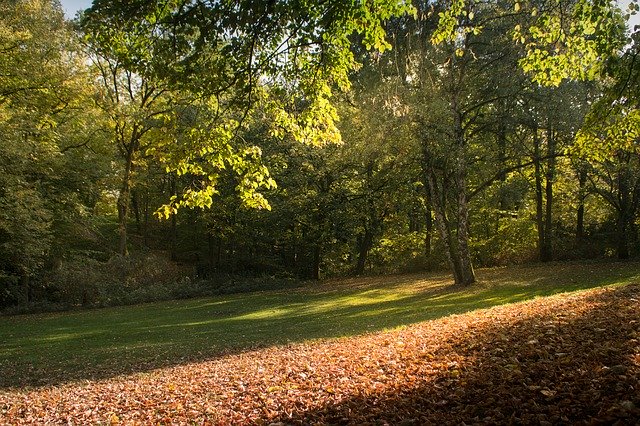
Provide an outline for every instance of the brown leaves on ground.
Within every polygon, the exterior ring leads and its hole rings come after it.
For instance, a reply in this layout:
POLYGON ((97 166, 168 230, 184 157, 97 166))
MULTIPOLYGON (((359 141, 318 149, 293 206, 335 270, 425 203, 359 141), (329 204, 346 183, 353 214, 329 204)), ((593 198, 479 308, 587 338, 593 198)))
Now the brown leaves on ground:
POLYGON ((86 382, 36 390, 0 394, 0 422, 11 424, 43 423, 162 424, 400 424, 522 423, 527 424, 634 424, 640 417, 640 285, 600 290, 553 297, 445 318, 386 333, 379 333, 360 337, 272 348, 136 375, 95 382, 86 382))

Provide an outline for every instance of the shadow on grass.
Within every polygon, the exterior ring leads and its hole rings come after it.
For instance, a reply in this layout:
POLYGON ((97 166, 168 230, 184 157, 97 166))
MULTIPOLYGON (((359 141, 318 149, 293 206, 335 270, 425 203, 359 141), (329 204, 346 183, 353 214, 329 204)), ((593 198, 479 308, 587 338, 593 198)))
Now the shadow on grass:
POLYGON ((549 265, 545 267, 523 267, 479 270, 479 285, 464 289, 451 287, 448 277, 442 274, 383 277, 326 282, 315 287, 290 291, 256 293, 69 313, 13 317, 0 319, 0 388, 5 389, 58 384, 69 381, 104 378, 208 359, 255 348, 309 340, 350 336, 397 327, 457 313, 530 299, 535 297, 611 284, 628 282, 638 278, 640 270, 638 263, 608 264, 587 264, 573 263, 549 265))
MULTIPOLYGON (((424 374, 419 381, 401 380, 395 376, 391 391, 378 392, 362 389, 353 397, 309 411, 265 419, 269 422, 281 422, 288 425, 309 424, 398 424, 409 425, 452 424, 636 424, 640 416, 640 344, 637 339, 640 334, 640 285, 634 285, 591 296, 582 302, 589 308, 577 316, 557 308, 548 313, 527 315, 514 322, 493 324, 468 335, 464 333, 441 349, 434 358, 419 363, 450 366, 430 375, 424 374), (459 355, 463 362, 449 362, 459 355)), ((398 367, 401 374, 403 368, 420 368, 413 365, 398 367)))

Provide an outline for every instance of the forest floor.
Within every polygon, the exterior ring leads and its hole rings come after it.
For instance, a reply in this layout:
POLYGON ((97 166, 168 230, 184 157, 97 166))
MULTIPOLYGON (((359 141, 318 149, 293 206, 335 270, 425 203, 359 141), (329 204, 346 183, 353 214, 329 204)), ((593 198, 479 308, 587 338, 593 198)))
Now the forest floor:
POLYGON ((0 424, 66 423, 277 424, 451 424, 472 423, 601 424, 633 424, 640 416, 640 265, 636 263, 560 263, 551 265, 479 270, 480 284, 470 289, 451 288, 447 276, 401 276, 325 282, 317 286, 286 293, 273 292, 72 313, 0 318, 0 424))

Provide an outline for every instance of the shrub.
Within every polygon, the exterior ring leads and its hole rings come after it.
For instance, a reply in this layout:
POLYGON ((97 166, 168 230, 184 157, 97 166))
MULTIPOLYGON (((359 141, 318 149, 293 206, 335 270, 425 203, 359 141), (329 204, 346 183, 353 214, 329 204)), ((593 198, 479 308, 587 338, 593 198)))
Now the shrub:
MULTIPOLYGON (((293 288, 301 286, 302 282, 284 273, 257 277, 246 274, 212 274, 205 280, 193 278, 193 267, 182 267, 161 254, 148 252, 135 254, 128 257, 115 256, 104 262, 83 256, 76 256, 62 262, 57 269, 48 273, 40 283, 39 299, 30 303, 21 305, 17 302, 5 304, 4 314, 11 314, 62 310, 80 307, 100 307, 133 304, 174 299, 181 299, 222 294, 293 288)), ((3 298, 8 300, 16 290, 17 283, 0 276, 0 288, 3 298)))
POLYGON ((536 234, 535 223, 528 218, 522 218, 512 219, 508 218, 500 221, 498 232, 494 235, 486 239, 472 239, 470 243, 472 252, 474 256, 474 260, 478 266, 501 266, 514 263, 522 263, 534 260, 536 257, 536 234))
POLYGON ((50 302, 63 304, 68 307, 83 306, 108 306, 170 299, 175 286, 179 284, 186 271, 165 257, 154 253, 142 253, 127 257, 115 256, 104 262, 81 256, 74 257, 65 261, 54 271, 48 273, 43 282, 48 294, 47 298, 50 302))

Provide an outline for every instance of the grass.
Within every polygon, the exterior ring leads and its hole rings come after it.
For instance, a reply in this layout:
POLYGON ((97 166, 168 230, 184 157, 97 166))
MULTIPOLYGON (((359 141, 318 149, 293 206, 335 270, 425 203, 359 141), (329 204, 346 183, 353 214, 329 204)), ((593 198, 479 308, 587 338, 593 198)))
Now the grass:
POLYGON ((563 263, 478 270, 479 283, 469 288, 453 288, 446 274, 411 275, 327 281, 296 290, 264 292, 77 312, 0 318, 0 389, 59 384, 66 381, 98 378, 215 357, 221 354, 286 343, 354 335, 397 327, 444 316, 564 292, 640 281, 640 262, 623 263, 563 263))

